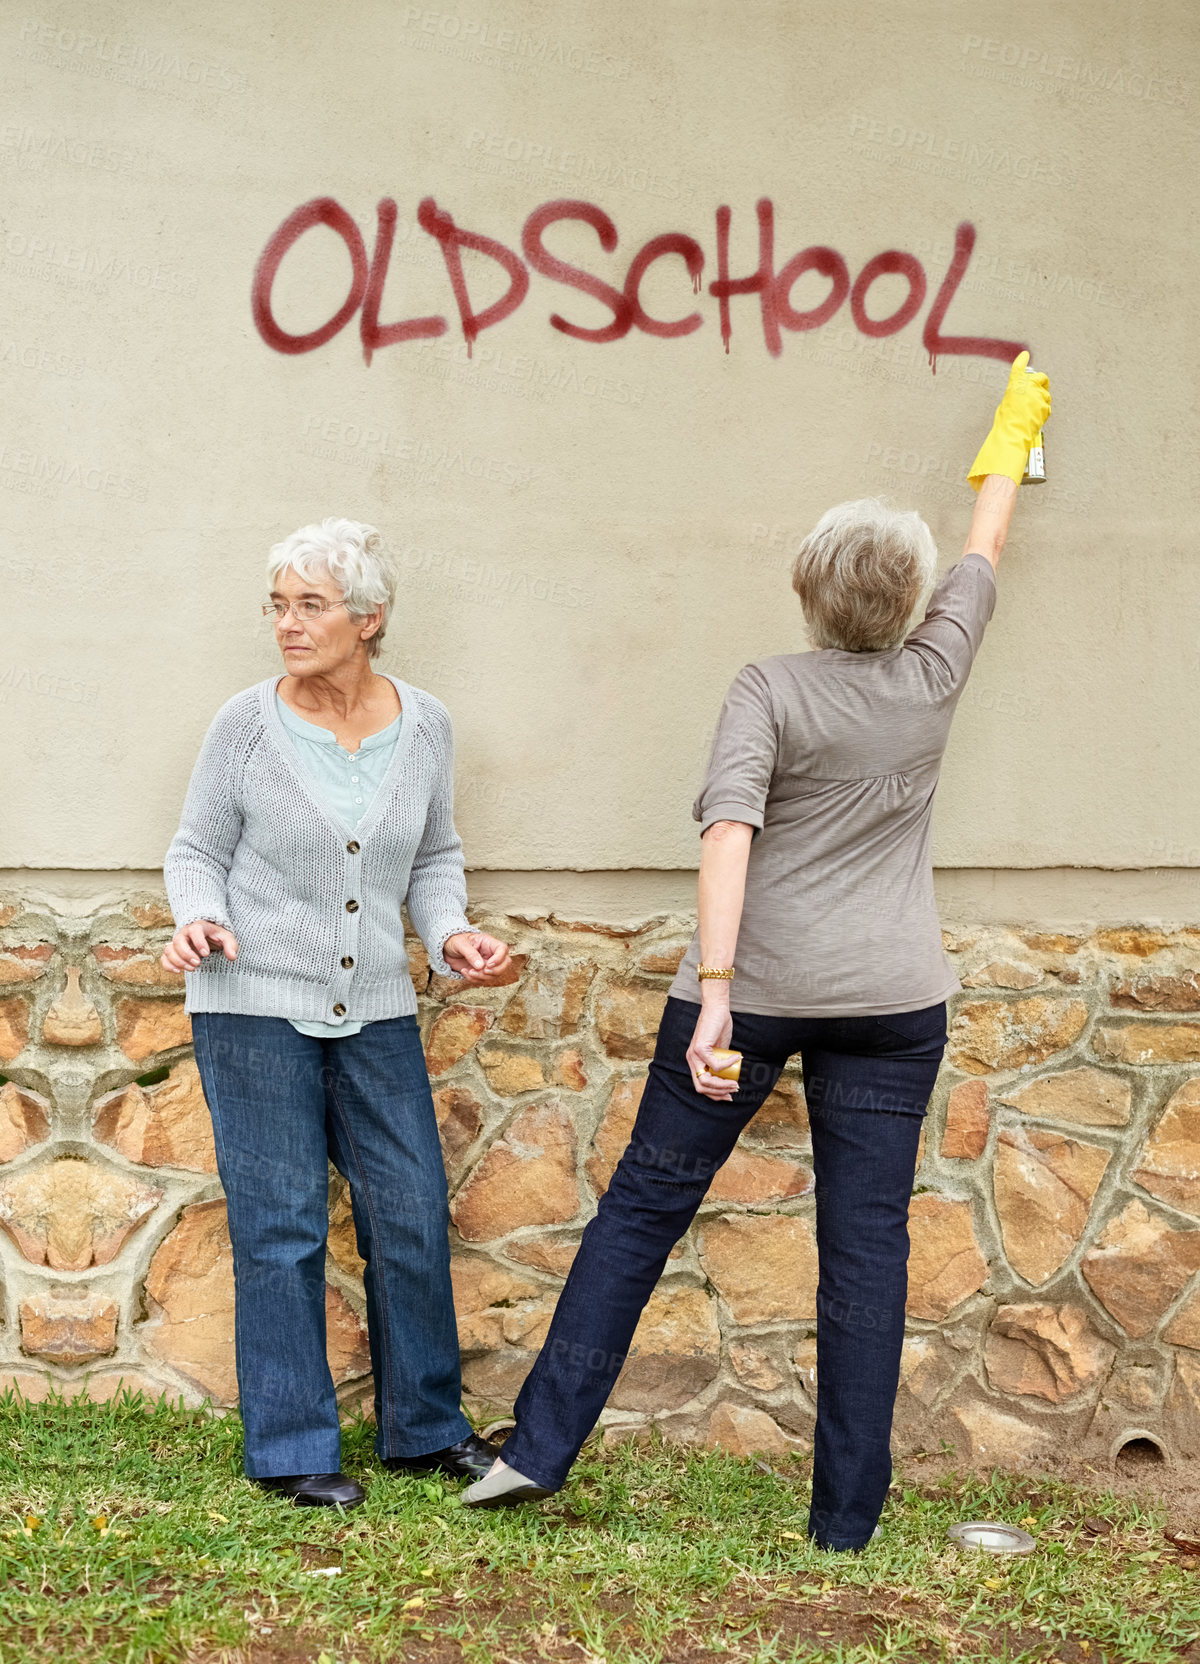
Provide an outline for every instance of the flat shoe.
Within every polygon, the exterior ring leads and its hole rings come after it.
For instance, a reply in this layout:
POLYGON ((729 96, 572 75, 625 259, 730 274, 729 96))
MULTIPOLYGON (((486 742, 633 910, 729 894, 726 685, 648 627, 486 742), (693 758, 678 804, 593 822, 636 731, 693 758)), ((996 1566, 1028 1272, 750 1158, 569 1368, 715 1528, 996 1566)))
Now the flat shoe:
POLYGON ((365 1492, 361 1486, 343 1473, 332 1473, 254 1478, 253 1482, 264 1490, 288 1497, 298 1506, 334 1506, 346 1509, 358 1506, 365 1500, 365 1492))
POLYGON ((522 1503, 540 1501, 555 1493, 530 1482, 513 1487, 495 1496, 473 1499, 470 1493, 473 1487, 463 1494, 464 1505, 473 1507, 494 1509, 522 1503))
POLYGON ((383 1467, 389 1471, 425 1472, 438 1471, 457 1478, 468 1478, 475 1482, 484 1477, 500 1453, 500 1448, 472 1433, 456 1444, 434 1452, 414 1457, 390 1457, 381 1459, 383 1467))

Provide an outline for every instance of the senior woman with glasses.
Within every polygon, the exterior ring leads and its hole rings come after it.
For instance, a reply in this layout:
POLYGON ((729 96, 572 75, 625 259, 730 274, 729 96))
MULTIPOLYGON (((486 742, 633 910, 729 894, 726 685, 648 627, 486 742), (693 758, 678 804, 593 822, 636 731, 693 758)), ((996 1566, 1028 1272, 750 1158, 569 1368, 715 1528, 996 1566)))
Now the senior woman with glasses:
POLYGON ((286 671, 233 696, 217 713, 203 744, 164 866, 176 930, 161 962, 185 974, 186 1000, 227 1203, 235 1280, 236 1362, 248 1476, 301 1504, 355 1506, 365 1493, 340 1471, 339 1412, 325 1350, 325 1264, 329 1160, 347 1177, 365 1284, 379 1455, 389 1469, 432 1469, 475 1478, 490 1466, 495 1449, 474 1435, 461 1410, 459 1359, 449 1268, 447 1192, 434 1109, 418 1031, 400 904, 405 903, 436 971, 478 985, 504 979, 510 963, 507 945, 473 929, 467 919, 462 847, 452 820, 452 731, 445 707, 429 694, 374 669, 394 597, 374 528, 334 518, 302 528, 270 551, 266 615, 272 619, 286 671))
POLYGON ((672 985, 631 1140, 584 1235, 540 1355, 515 1404, 516 1427, 492 1473, 464 1493, 471 1506, 534 1500, 559 1488, 623 1366, 641 1310, 718 1170, 796 1052, 801 1056, 816 1179, 818 1402, 809 1533, 824 1549, 860 1549, 874 1533, 891 1477, 889 1442, 904 1326, 909 1207, 921 1126, 946 1042, 946 999, 960 986, 943 952, 931 873, 931 806, 952 718, 995 602, 995 572, 1030 447, 1050 408, 1047 378, 1026 373, 1027 353, 1016 361, 993 429, 968 478, 980 490, 963 558, 936 585, 920 623, 910 626, 935 577, 935 541, 922 519, 873 500, 845 503, 826 514, 800 548, 793 577, 815 650, 752 663, 735 678, 722 710, 707 776, 693 810, 702 830, 698 931, 672 985), (721 1078, 715 1047, 741 1050, 740 1082, 721 1078))

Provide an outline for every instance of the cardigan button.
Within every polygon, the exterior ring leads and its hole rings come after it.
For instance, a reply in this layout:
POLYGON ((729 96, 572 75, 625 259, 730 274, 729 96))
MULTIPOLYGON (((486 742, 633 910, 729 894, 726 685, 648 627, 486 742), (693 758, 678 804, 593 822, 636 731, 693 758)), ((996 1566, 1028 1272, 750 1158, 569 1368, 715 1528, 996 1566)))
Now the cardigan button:
POLYGON ((353 957, 345 956, 340 961, 342 968, 348 969, 353 967, 354 963, 353 957))
POLYGON ((352 840, 346 846, 348 852, 352 854, 357 854, 360 850, 360 845, 358 841, 352 840))
POLYGON ((353 913, 359 911, 359 902, 356 900, 348 900, 345 905, 348 912, 353 913))
POLYGON ((343 1017, 346 1013, 346 1008, 344 1004, 338 1003, 333 1006, 333 1014, 338 1017, 343 1017))

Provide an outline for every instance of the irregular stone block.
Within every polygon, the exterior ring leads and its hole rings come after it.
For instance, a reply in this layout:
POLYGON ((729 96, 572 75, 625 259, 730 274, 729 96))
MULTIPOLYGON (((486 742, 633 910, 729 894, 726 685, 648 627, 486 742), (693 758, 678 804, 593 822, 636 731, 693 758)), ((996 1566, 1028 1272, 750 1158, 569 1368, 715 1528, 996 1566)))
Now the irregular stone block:
POLYGON ((1170 937, 1160 929, 1129 927, 1102 930, 1095 933, 1092 939, 1095 946, 1102 951, 1138 957, 1148 957, 1170 946, 1170 937))
POLYGON ((1139 1164, 1133 1174, 1134 1182, 1160 1199, 1190 1213, 1200 1213, 1200 1078, 1184 1082, 1170 1099, 1162 1116, 1145 1144, 1139 1164))
POLYGON ((7 1081, 0 1089, 0 1164, 12 1161, 26 1149, 48 1138, 50 1127, 50 1104, 38 1095, 18 1087, 15 1082, 7 1081))
POLYGON ((146 987, 182 989, 184 985, 184 974, 170 971, 163 966, 158 952, 141 948, 100 943, 93 950, 94 959, 102 975, 108 980, 118 983, 146 987))
POLYGON ((758 1347, 748 1342, 734 1340, 730 1345, 730 1361, 740 1382, 752 1389, 771 1393, 782 1385, 785 1378, 770 1357, 758 1347))
POLYGON ((985 1468, 1012 1466, 1047 1455, 1056 1443, 1044 1429, 982 1402, 968 1401, 952 1406, 951 1412, 966 1438, 969 1459, 974 1465, 985 1468))
POLYGON ((499 1096, 508 1097, 543 1088, 548 1085, 541 1061, 532 1055, 508 1052, 494 1047, 480 1050, 478 1056, 489 1085, 499 1096))
POLYGON ((766 1456, 779 1457, 811 1449, 811 1441, 790 1438, 765 1411, 751 1407, 722 1402, 715 1406, 711 1414, 707 1442, 710 1448, 720 1448, 737 1457, 766 1456))
POLYGON ((330 1210, 327 1249, 337 1265, 349 1276, 357 1281, 361 1281, 366 1264, 359 1254, 349 1185, 344 1181, 330 1210))
POLYGON ((987 1084, 979 1078, 959 1084, 951 1090, 948 1098, 945 1128, 942 1140, 941 1155, 953 1159, 976 1159, 986 1147, 990 1123, 987 1084))
POLYGON ((491 1011, 479 1006, 452 1005, 441 1012, 432 1025, 425 1048, 426 1064, 432 1078, 445 1073, 471 1051, 483 1033, 492 1025, 494 1018, 491 1011))
POLYGON ((1046 933, 1033 932, 1021 934, 1020 938, 1027 947, 1036 952, 1072 954, 1078 952, 1084 943, 1084 939, 1059 933, 1046 933))
POLYGON ((39 944, 11 946, 0 949, 0 986, 7 984, 24 984, 38 980, 44 975, 55 950, 53 943, 43 942, 39 944))
POLYGON ((774 1148, 806 1148, 810 1139, 810 1127, 805 1099, 800 1083, 791 1076, 782 1076, 774 1089, 743 1130, 742 1139, 774 1148))
POLYGON ((175 1064, 166 1080, 147 1088, 134 1084, 98 1099, 93 1126, 96 1139, 116 1149, 131 1162, 149 1166, 173 1166, 204 1173, 216 1173, 217 1167, 212 1125, 196 1065, 190 1057, 175 1064))
POLYGON ((755 1324, 784 1319, 811 1320, 816 1318, 817 1252, 813 1227, 807 1218, 784 1215, 727 1215, 703 1222, 697 1243, 702 1267, 730 1310, 734 1323, 755 1324))
POLYGON ((28 1042, 30 1027, 30 1008, 27 1000, 19 997, 0 999, 0 1062, 12 1061, 19 1055, 28 1042))
POLYGON ((1034 1284, 1043 1282, 1061 1266, 1084 1234, 1093 1198, 1110 1160, 1109 1151, 1052 1132, 1019 1127, 1002 1129, 997 1140, 993 1166, 994 1193, 1006 1254, 1011 1264, 1025 1280, 1034 1284))
POLYGON ((1138 1065, 1200 1062, 1200 1024, 1133 1023, 1120 1028, 1097 1030, 1093 1044, 1096 1055, 1104 1061, 1138 1065))
POLYGON ((573 1091, 578 1092, 585 1090, 588 1084, 588 1078, 585 1072, 583 1058, 577 1050, 566 1050, 555 1060, 554 1077, 555 1082, 564 1086, 573 1091))
POLYGON ((1192 1461, 1200 1456, 1200 1358, 1181 1351, 1176 1357, 1174 1375, 1163 1406, 1164 1426, 1173 1447, 1183 1460, 1192 1461))
POLYGON ((672 943, 658 943, 647 948, 637 961, 637 969, 647 973, 674 976, 689 946, 690 939, 672 943))
MULTIPOLYGON (((151 1320, 140 1329, 147 1349, 171 1366, 220 1406, 233 1405, 237 1398, 234 1340, 234 1278, 224 1199, 184 1208, 177 1226, 155 1252, 146 1281, 146 1293, 153 1303, 151 1320)), ((339 1291, 327 1285, 325 1293, 328 1362, 336 1385, 361 1375, 370 1368, 365 1326, 339 1291)))
POLYGON ((1163 1331, 1162 1339, 1172 1345, 1187 1347, 1200 1351, 1200 1287, 1186 1298, 1163 1331))
POLYGON ((1128 1123, 1131 1106, 1131 1087, 1123 1077, 1087 1065, 1075 1069, 1045 1076, 1022 1086, 1011 1087, 997 1094, 1000 1102, 1017 1108, 1028 1116, 1101 1126, 1122 1126, 1128 1123))
POLYGON ((468 1241, 490 1240, 524 1226, 562 1223, 574 1217, 580 1207, 575 1169, 575 1145, 572 1121, 555 1100, 528 1106, 517 1116, 502 1139, 492 1145, 455 1196, 451 1211, 459 1233, 468 1241))
POLYGON ((1166 1359, 1156 1355, 1141 1358, 1135 1357, 1118 1358, 1106 1382, 1101 1403, 1111 1411, 1136 1412, 1144 1419, 1157 1410, 1162 1401, 1167 1381, 1166 1359))
POLYGON ((1081 1001, 1041 995, 1013 1002, 998 1000, 970 1002, 963 1005, 952 1022, 948 1058, 961 1072, 976 1075, 1038 1063, 1075 1043, 1088 1021, 1086 1008, 1081 1001))
POLYGON ((707 1193, 707 1200, 752 1205, 793 1198, 810 1193, 815 1188, 812 1170, 799 1162, 782 1156, 762 1154, 736 1147, 716 1175, 707 1193))
POLYGON ((929 1335, 907 1335, 901 1348, 900 1386, 925 1408, 931 1407, 942 1389, 953 1374, 954 1367, 935 1338, 929 1335))
POLYGON ((1096 1296, 1127 1333, 1137 1339, 1149 1334, 1200 1265, 1200 1231, 1173 1230, 1161 1217, 1151 1215, 1141 1201, 1132 1201, 1108 1223, 1094 1246, 1083 1257, 1081 1270, 1096 1296))
POLYGON ((962 979, 964 988, 972 988, 993 986, 1014 990, 1028 989, 1041 981, 1044 974, 1034 966, 1010 960, 992 960, 962 979))
POLYGON ((817 1367, 817 1345, 815 1336, 806 1336, 797 1344, 793 1357, 793 1363, 802 1384, 815 1406, 817 1397, 818 1382, 817 1367))
POLYGON ((928 1192, 912 1197, 909 1213, 910 1254, 908 1269, 908 1296, 906 1310, 910 1316, 940 1322, 957 1306, 982 1287, 988 1276, 988 1268, 975 1236, 970 1203, 928 1192))
POLYGON ((81 989, 79 967, 69 965, 66 969, 66 988, 47 1012, 43 1022, 42 1036, 44 1043, 75 1047, 91 1046, 100 1043, 103 1038, 102 1024, 98 1011, 81 989))
POLYGON ((585 1171, 597 1195, 603 1195, 611 1181, 612 1175, 630 1140, 645 1083, 645 1076, 634 1080, 620 1080, 614 1085, 604 1117, 594 1136, 592 1148, 585 1165, 585 1171))
POLYGON ((118 1304, 108 1297, 76 1290, 52 1290, 22 1299, 19 1308, 21 1350, 28 1355, 41 1357, 55 1363, 73 1365, 106 1356, 115 1350, 118 1315, 118 1304))
POLYGON ((1200 1010, 1200 977, 1195 970, 1187 970, 1175 975, 1140 975, 1118 981, 1111 990, 1110 1001, 1114 1007, 1152 1011, 1187 1012, 1200 1010))
POLYGON ((507 1033, 533 1040, 556 1040, 575 1032, 579 1026, 585 997, 597 970, 596 964, 588 959, 575 959, 560 964, 539 966, 507 1004, 500 1018, 499 1026, 507 1033))
POLYGON ((0 1222, 26 1259, 58 1271, 82 1270, 113 1261, 126 1239, 154 1210, 164 1194, 161 1189, 137 1183, 78 1158, 67 1157, 39 1162, 13 1176, 0 1190, 0 1222))
POLYGON ((141 1061, 162 1052, 191 1044, 191 1026, 182 1001, 159 999, 140 999, 130 998, 119 1001, 116 1007, 118 1044, 127 1057, 134 1061, 141 1061))
POLYGON ((420 995, 424 994, 430 982, 431 968, 427 951, 419 937, 412 935, 406 935, 405 946, 410 976, 416 993, 420 995))
POLYGON ((1116 1349, 1093 1329, 1084 1310, 1076 1305, 1026 1304, 1000 1306, 994 1315, 985 1346, 985 1361, 991 1385, 999 1391, 1042 1397, 1055 1405, 1095 1384, 1111 1367, 1116 1349))
POLYGON ((700 1288, 666 1286, 655 1290, 643 1311, 632 1340, 628 1356, 608 1401, 614 1408, 654 1412, 677 1409, 700 1393, 718 1374, 720 1358, 720 1333, 713 1301, 700 1288))
POLYGON ((648 1059, 653 1056, 658 1030, 667 995, 658 985, 635 980, 613 978, 601 988, 596 1004, 596 1026, 601 1043, 609 1056, 627 1060, 648 1059))
POLYGON ((174 928, 174 919, 169 907, 164 901, 152 900, 150 901, 127 904, 127 911, 137 924, 146 929, 174 928))
POLYGON ((548 1237, 512 1244, 505 1250, 508 1257, 521 1263, 526 1264, 560 1278, 565 1278, 571 1267, 579 1248, 579 1240, 574 1238, 548 1237))
POLYGON ((468 1089, 458 1086, 445 1086, 434 1091, 433 1098, 444 1163, 449 1178, 457 1176, 464 1154, 478 1137, 483 1125, 483 1107, 468 1089))

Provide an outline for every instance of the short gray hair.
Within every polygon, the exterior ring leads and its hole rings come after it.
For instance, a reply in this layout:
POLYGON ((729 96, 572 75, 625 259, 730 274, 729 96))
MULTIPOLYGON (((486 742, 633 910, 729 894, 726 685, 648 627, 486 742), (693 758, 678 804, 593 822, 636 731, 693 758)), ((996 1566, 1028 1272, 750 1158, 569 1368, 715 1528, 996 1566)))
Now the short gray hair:
POLYGON ((369 658, 379 653, 394 602, 395 582, 383 552, 381 535, 375 527, 342 518, 331 517, 300 528, 270 550, 267 566, 268 586, 273 588, 279 575, 289 566, 306 582, 330 579, 340 587, 348 615, 359 618, 382 608, 383 616, 379 627, 364 644, 369 658))
POLYGON ((937 550, 931 530, 915 511, 901 511, 879 497, 844 502, 828 511, 802 543, 794 564, 792 585, 800 599, 813 646, 855 652, 882 651, 902 642, 915 609, 929 596, 936 570, 937 550))

